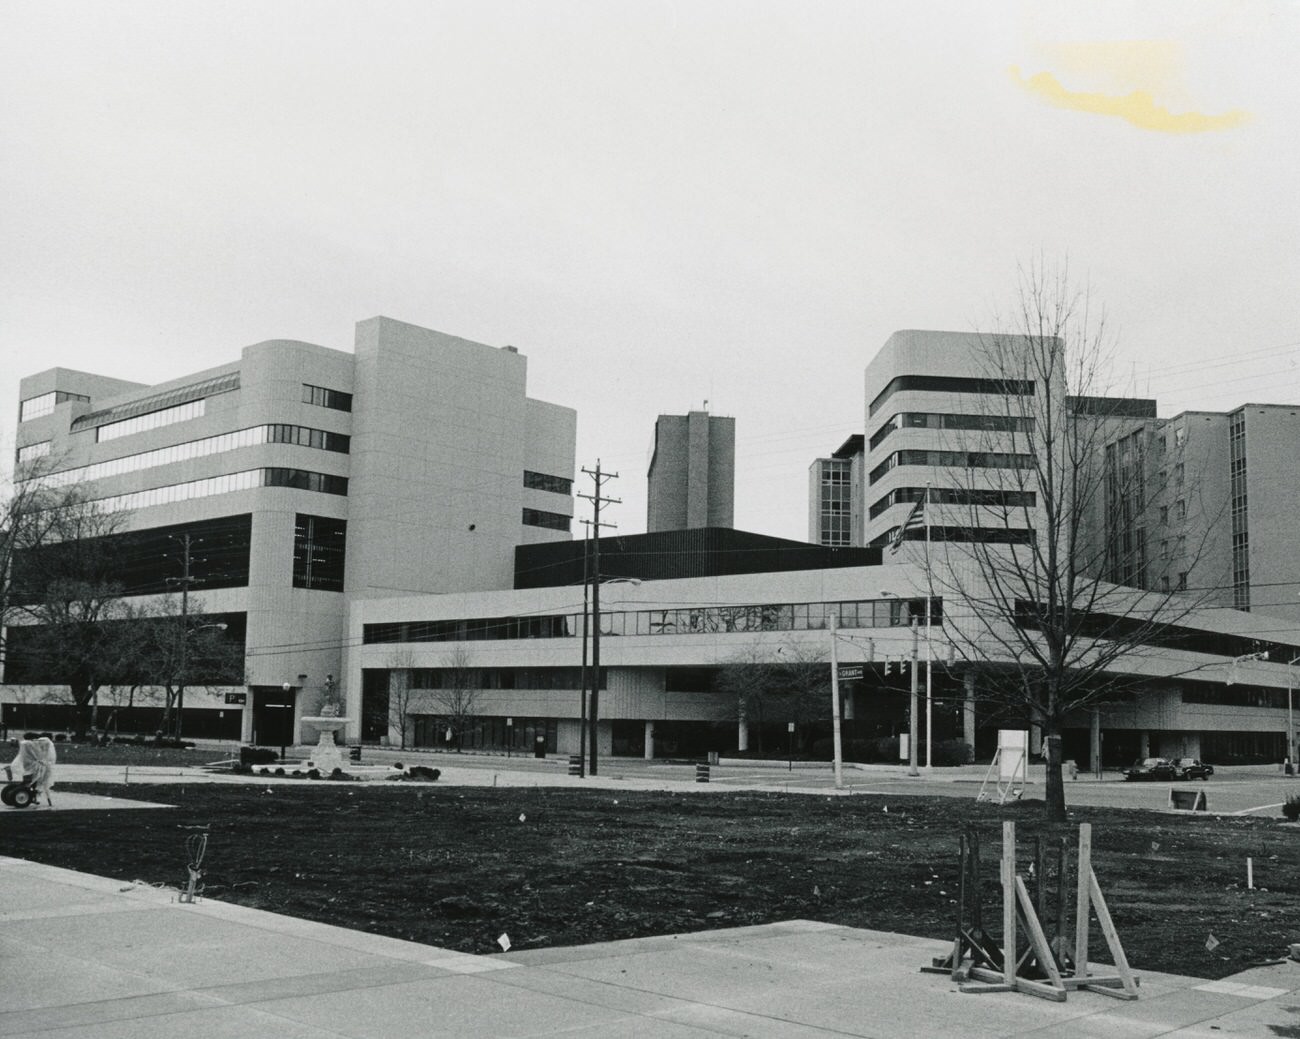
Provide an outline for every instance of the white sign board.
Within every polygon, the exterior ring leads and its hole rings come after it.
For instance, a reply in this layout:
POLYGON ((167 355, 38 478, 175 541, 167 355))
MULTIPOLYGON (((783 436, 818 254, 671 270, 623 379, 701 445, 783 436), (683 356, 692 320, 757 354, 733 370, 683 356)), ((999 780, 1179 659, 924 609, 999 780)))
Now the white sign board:
POLYGON ((1028 735, 1027 730, 1011 730, 1001 729, 999 733, 999 780, 1010 781, 1025 775, 1027 763, 1028 735))
POLYGON ((899 734, 899 745, 900 761, 909 761, 910 758, 909 749, 910 734, 899 734))

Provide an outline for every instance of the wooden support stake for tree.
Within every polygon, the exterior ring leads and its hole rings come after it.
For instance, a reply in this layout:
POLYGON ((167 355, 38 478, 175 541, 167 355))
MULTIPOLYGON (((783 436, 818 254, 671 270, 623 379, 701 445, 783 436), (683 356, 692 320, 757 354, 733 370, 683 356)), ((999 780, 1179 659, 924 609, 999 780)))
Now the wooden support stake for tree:
POLYGON ((1003 900, 1003 970, 1004 984, 1014 987, 1016 976, 1017 954, 1017 937, 1014 883, 1016 852, 1015 822, 1003 821, 1003 849, 1001 861, 1001 877, 1003 900))
POLYGON ((1096 876, 1091 866, 1091 825, 1085 823, 1080 825, 1076 929, 1076 951, 1073 977, 1065 979, 1065 986, 1071 990, 1086 989, 1124 1000, 1138 999, 1138 979, 1131 970, 1096 876), (1095 910, 1114 962, 1117 973, 1109 975, 1090 975, 1087 957, 1090 910, 1095 910))
POLYGON ((1077 879, 1075 950, 1075 960, 1074 975, 1077 979, 1088 977, 1089 919, 1089 895, 1086 878, 1091 871, 1091 823, 1081 823, 1079 831, 1079 849, 1077 863, 1077 879))

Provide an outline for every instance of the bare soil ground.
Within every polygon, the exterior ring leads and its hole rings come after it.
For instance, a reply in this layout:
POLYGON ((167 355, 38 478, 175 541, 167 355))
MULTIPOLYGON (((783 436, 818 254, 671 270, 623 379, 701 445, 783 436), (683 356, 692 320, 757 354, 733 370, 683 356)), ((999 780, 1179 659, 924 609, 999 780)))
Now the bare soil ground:
MULTIPOLYGON (((1300 830, 1275 819, 1199 817, 1104 809, 1078 809, 1065 828, 1043 825, 1041 801, 1000 807, 939 798, 828 797, 758 793, 625 793, 602 790, 486 789, 403 783, 400 787, 305 782, 300 785, 149 786, 146 797, 178 807, 144 812, 1 812, 2 853, 112 877, 180 887, 185 881, 185 839, 199 827, 207 830, 206 894, 212 898, 473 953, 498 952, 497 937, 506 933, 515 949, 567 945, 803 918, 945 939, 955 932, 958 836, 966 822, 977 826, 983 846, 984 923, 996 934, 1001 918, 997 879, 1002 819, 1017 820, 1020 872, 1027 872, 1035 836, 1077 842, 1077 822, 1093 823, 1093 863, 1133 966, 1217 979, 1282 954, 1300 937, 1300 830), (1246 889, 1246 855, 1253 858, 1256 889, 1246 889)), ((61 784, 58 788, 123 797, 142 796, 139 787, 61 784)), ((1094 926, 1093 960, 1109 960, 1094 926)))

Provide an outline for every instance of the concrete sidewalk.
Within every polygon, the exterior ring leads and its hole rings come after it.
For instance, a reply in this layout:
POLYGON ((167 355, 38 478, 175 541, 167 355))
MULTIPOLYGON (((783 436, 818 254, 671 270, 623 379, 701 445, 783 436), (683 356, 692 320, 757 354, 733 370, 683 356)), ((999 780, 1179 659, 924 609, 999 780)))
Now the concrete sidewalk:
POLYGON ((1132 1037, 1286 1036, 1300 1029, 1300 964, 1288 963, 1218 982, 1142 972, 1142 999, 1124 1004, 1095 993, 1073 993, 1064 1005, 1013 994, 962 995, 946 976, 919 973, 918 968, 946 950, 944 943, 805 921, 586 946, 473 956, 211 901, 188 905, 174 901, 176 893, 0 857, 0 1036, 51 1039, 243 1039, 254 1036, 380 1039, 568 1036, 574 1039, 671 1039, 953 1036, 1132 1037))

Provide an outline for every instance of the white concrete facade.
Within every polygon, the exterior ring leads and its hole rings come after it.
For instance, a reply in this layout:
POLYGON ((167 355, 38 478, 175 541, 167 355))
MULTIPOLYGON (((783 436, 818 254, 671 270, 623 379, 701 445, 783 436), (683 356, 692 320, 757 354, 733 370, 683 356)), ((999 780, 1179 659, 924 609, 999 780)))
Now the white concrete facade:
MULTIPOLYGON (((865 680, 844 687, 846 717, 871 711, 874 699, 906 689, 913 637, 904 605, 924 592, 925 578, 921 566, 904 564, 693 578, 612 585, 602 597, 602 665, 609 673, 599 701, 601 753, 610 754, 614 723, 635 723, 651 732, 665 721, 721 724, 728 733, 723 751, 744 743, 735 703, 700 677, 693 689, 666 682, 676 669, 706 671, 732 664, 790 654, 829 665, 832 642, 825 615, 834 611, 839 619, 838 662, 866 664, 865 680), (770 606, 757 630, 729 630, 711 622, 710 611, 770 606)), ((349 715, 362 714, 363 671, 446 668, 450 653, 463 649, 469 666, 478 669, 578 668, 582 657, 580 588, 564 587, 364 600, 352 603, 346 665, 349 715), (558 619, 541 637, 424 641, 417 637, 377 642, 378 625, 413 632, 441 622, 491 621, 495 625, 513 617, 558 619)), ((1287 726, 1283 695, 1293 672, 1281 664, 1255 660, 1232 666, 1232 653, 1150 646, 1128 653, 1114 669, 1135 683, 1131 702, 1103 708, 1102 728, 1115 745, 1175 756, 1200 756, 1205 733, 1282 736, 1287 726), (1270 703, 1256 707, 1216 701, 1234 687, 1270 703)), ((481 689, 475 707, 479 717, 548 719, 557 723, 556 752, 577 753, 581 696, 577 689, 481 689)), ((942 622, 931 627, 930 656, 950 707, 969 681, 979 690, 981 670, 1000 662, 971 656, 971 643, 985 634, 958 602, 941 602, 942 622)), ((1208 609, 1180 618, 1182 627, 1206 640, 1230 638, 1249 645, 1255 637, 1300 647, 1300 629, 1280 631, 1275 623, 1233 610, 1208 609)), ((1083 712, 1071 721, 1076 758, 1086 754, 1090 718, 1083 712)), ((435 696, 415 696, 409 710, 439 714, 435 696)), ((968 706, 955 734, 969 736, 980 706, 968 706)), ((923 627, 917 644, 920 660, 925 661, 923 627)), ((645 754, 655 753, 648 738, 645 754)))
MULTIPOLYGON (((121 515, 121 531, 155 528, 251 515, 247 584, 190 592, 203 612, 247 614, 247 693, 240 736, 254 738, 254 693, 290 685, 295 708, 295 734, 303 712, 312 713, 330 675, 342 676, 342 645, 351 598, 381 593, 446 591, 510 586, 515 545, 571 538, 576 412, 526 396, 526 358, 510 346, 500 349, 380 317, 358 323, 354 354, 297 341, 272 340, 244 348, 237 361, 150 387, 57 368, 22 379, 20 397, 29 413, 45 412, 48 394, 75 395, 52 403, 50 410, 18 424, 18 457, 42 467, 52 481, 75 482, 121 515), (301 516, 347 526, 342 572, 327 587, 303 585, 301 516)), ((227 710, 225 690, 190 690, 185 706, 227 710)))

